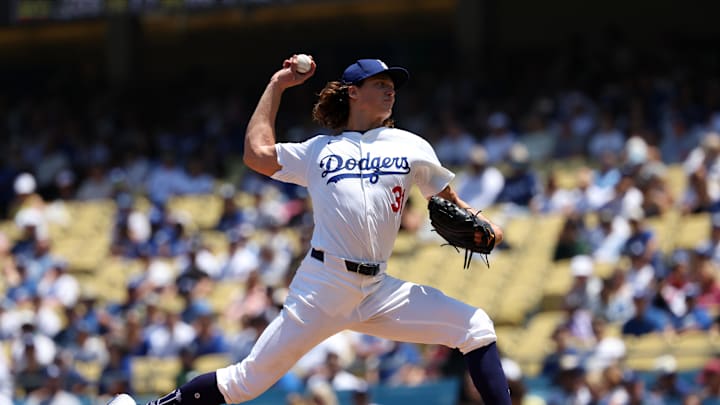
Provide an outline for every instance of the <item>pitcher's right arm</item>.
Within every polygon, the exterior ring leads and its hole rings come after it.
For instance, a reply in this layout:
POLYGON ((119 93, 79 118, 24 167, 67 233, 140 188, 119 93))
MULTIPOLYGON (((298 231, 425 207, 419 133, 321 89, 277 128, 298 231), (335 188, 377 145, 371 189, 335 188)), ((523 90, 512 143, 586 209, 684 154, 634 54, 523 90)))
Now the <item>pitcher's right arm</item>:
POLYGON ((312 61, 310 72, 302 74, 296 72, 297 64, 296 54, 292 57, 283 61, 283 67, 273 75, 265 89, 248 124, 245 136, 243 161, 251 169, 259 173, 271 176, 281 168, 277 160, 277 155, 275 147, 276 142, 275 123, 283 92, 288 88, 301 84, 314 74, 317 65, 312 61))

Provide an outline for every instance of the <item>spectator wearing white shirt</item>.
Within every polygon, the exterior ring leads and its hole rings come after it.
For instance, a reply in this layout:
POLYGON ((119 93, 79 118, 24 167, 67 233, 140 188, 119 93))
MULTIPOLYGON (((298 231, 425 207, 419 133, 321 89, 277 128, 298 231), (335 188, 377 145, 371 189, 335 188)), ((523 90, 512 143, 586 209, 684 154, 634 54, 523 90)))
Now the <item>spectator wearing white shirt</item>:
POLYGON ((609 209, 603 209, 598 212, 598 224, 592 229, 588 233, 587 239, 590 245, 591 254, 596 262, 601 263, 617 263, 621 256, 625 243, 629 236, 630 232, 629 226, 624 218, 617 216, 609 209))
POLYGON ((347 366, 353 361, 356 355, 354 348, 355 341, 358 337, 357 332, 347 331, 342 331, 331 336, 318 344, 299 359, 295 366, 294 370, 302 377, 308 377, 324 367, 326 359, 327 353, 330 352, 337 354, 340 365, 347 366))
POLYGON ((604 153, 599 157, 598 167, 593 172, 593 184, 597 187, 604 190, 612 190, 617 184, 621 178, 621 172, 617 166, 618 156, 610 153, 604 153))
POLYGON ((93 362, 97 364, 104 364, 109 360, 109 355, 106 344, 102 337, 92 334, 92 327, 87 321, 80 321, 75 328, 75 335, 72 341, 64 348, 74 361, 89 362, 93 362))
POLYGON ((45 336, 52 337, 56 336, 63 328, 63 321, 59 314, 56 306, 52 305, 45 301, 41 295, 36 294, 31 296, 31 305, 26 310, 27 319, 31 319, 35 325, 38 332, 39 333, 45 336))
POLYGON ((573 277, 573 281, 569 291, 564 298, 565 306, 574 306, 583 309, 590 309, 591 304, 593 297, 598 295, 602 286, 600 280, 594 276, 594 263, 592 258, 587 255, 577 255, 571 259, 570 268, 573 277))
POLYGON ((30 256, 34 254, 39 240, 47 240, 49 231, 48 223, 43 210, 33 207, 21 209, 15 216, 14 220, 17 227, 21 233, 20 238, 16 240, 12 247, 11 252, 17 260, 21 256, 30 256))
POLYGON ((638 135, 634 135, 626 140, 623 153, 622 168, 623 171, 631 173, 633 176, 636 175, 643 165, 650 160, 651 152, 651 148, 643 138, 638 135))
POLYGON ((592 327, 595 337, 595 343, 592 347, 585 362, 589 371, 601 371, 612 365, 619 364, 626 354, 626 346, 623 340, 619 337, 608 334, 607 327, 607 321, 601 318, 595 318, 592 322, 592 327))
POLYGON ((223 278, 241 281, 246 281, 251 273, 257 270, 259 265, 259 246, 255 243, 249 240, 250 233, 252 232, 252 228, 246 226, 242 226, 228 232, 227 236, 229 245, 228 251, 229 255, 223 266, 223 278))
POLYGON ((632 173, 628 171, 623 172, 619 182, 617 183, 612 192, 612 197, 604 204, 602 208, 608 208, 617 216, 626 216, 631 212, 639 210, 642 210, 643 199, 644 199, 642 192, 635 186, 635 181, 632 173))
POLYGON ((258 273, 263 283, 263 284, 274 287, 279 287, 284 283, 290 267, 291 257, 280 250, 274 248, 268 244, 264 244, 261 248, 259 254, 259 260, 258 273))
POLYGON ((14 302, 7 297, 3 297, 0 301, 0 340, 6 340, 11 339, 18 335, 24 321, 22 312, 17 309, 14 302))
POLYGON ((10 370, 9 364, 4 350, 0 350, 0 405, 13 405, 14 387, 14 377, 10 370))
POLYGON ((186 276, 192 278, 203 278, 206 276, 217 279, 222 275, 222 264, 213 251, 204 243, 199 235, 194 235, 190 240, 187 252, 177 258, 176 265, 180 272, 181 277, 186 276))
POLYGON ((562 188, 558 185, 558 177, 556 172, 550 172, 547 177, 545 185, 542 191, 534 196, 531 201, 530 206, 532 211, 543 214, 552 214, 556 213, 567 214, 571 213, 575 209, 576 203, 576 197, 570 189, 562 188))
POLYGON ((473 207, 480 209, 484 209, 494 204, 504 185, 504 176, 497 168, 488 165, 488 158, 487 153, 484 147, 480 145, 476 145, 470 152, 470 161, 467 169, 458 174, 456 181, 456 192, 461 198, 473 207))
POLYGON ((707 211, 712 205, 720 200, 720 134, 714 133, 709 133, 703 139, 701 145, 693 150, 683 164, 684 171, 687 177, 687 188, 682 199, 682 208, 683 212, 688 213, 707 211))
POLYGON ((45 301, 54 306, 61 305, 59 306, 70 307, 76 304, 78 300, 80 292, 80 287, 77 279, 66 271, 68 266, 67 262, 63 260, 56 260, 53 264, 40 280, 37 287, 37 293, 43 297, 45 301))
POLYGON ((628 253, 631 263, 629 268, 627 271, 627 280, 634 292, 655 290, 655 269, 645 255, 645 247, 639 242, 630 244, 628 253))
POLYGON ((690 267, 691 257, 688 251, 681 249, 677 249, 672 254, 669 261, 668 268, 668 276, 660 280, 658 287, 658 296, 659 306, 665 309, 671 314, 674 319, 678 319, 686 314, 687 310, 686 294, 695 288, 690 277, 690 267))
POLYGON ((183 347, 188 347, 192 343, 196 336, 196 331, 190 324, 183 322, 179 314, 179 308, 173 308, 170 303, 165 303, 161 320, 148 326, 144 332, 144 338, 148 356, 167 357, 177 356, 183 347))
POLYGON ((11 348, 12 362, 15 369, 22 369, 28 364, 29 360, 26 356, 26 346, 33 346, 34 359, 40 366, 47 366, 54 360, 57 350, 55 343, 49 337, 36 332, 36 326, 31 322, 26 322, 22 325, 20 335, 15 338, 11 344, 11 348))
POLYGON ((317 384, 321 380, 329 383, 335 391, 356 391, 364 388, 367 383, 362 379, 350 373, 342 367, 338 354, 329 350, 327 352, 324 365, 312 375, 308 379, 307 385, 317 384))
POLYGON ((525 381, 525 377, 519 364, 510 358, 504 357, 501 360, 503 370, 508 382, 512 404, 517 405, 546 405, 545 400, 540 396, 534 393, 531 393, 525 381))
POLYGON ((633 292, 630 286, 626 281, 626 274, 624 270, 615 269, 609 278, 603 280, 603 285, 601 290, 597 297, 592 300, 591 307, 594 318, 601 318, 616 325, 621 325, 631 318, 634 314, 633 292))
POLYGON ((577 172, 577 185, 571 190, 573 195, 573 211, 580 214, 584 214, 597 211, 602 206, 612 197, 611 190, 597 186, 594 180, 594 174, 593 170, 587 167, 582 167, 577 172))

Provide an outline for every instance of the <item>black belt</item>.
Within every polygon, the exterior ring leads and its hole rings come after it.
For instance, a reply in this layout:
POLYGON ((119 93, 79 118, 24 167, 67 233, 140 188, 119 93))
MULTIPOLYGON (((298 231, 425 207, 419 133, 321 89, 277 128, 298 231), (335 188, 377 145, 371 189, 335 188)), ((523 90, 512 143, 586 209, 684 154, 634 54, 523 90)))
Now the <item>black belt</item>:
MULTIPOLYGON (((346 267, 348 271, 370 276, 376 276, 380 271, 380 264, 360 263, 347 260, 344 260, 346 267)), ((324 252, 311 248, 311 256, 319 261, 324 262, 324 252)))

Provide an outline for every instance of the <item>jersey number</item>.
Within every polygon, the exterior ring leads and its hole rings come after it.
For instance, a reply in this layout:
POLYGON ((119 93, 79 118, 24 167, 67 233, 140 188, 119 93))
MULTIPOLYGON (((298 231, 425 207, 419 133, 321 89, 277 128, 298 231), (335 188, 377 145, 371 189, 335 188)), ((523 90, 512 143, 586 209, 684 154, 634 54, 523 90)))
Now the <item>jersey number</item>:
POLYGON ((402 211, 405 194, 405 190, 399 186, 395 186, 392 190, 393 196, 394 194, 395 200, 391 205, 391 209, 396 213, 402 211))

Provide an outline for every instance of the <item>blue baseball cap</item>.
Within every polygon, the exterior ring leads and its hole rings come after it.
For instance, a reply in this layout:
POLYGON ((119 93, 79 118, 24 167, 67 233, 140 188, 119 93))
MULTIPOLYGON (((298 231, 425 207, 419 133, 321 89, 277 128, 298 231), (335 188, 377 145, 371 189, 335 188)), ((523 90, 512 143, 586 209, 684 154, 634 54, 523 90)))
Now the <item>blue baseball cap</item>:
POLYGON ((399 67, 389 67, 382 61, 378 59, 361 59, 346 68, 342 76, 342 82, 345 84, 357 84, 363 80, 381 73, 385 73, 389 74, 394 83, 396 89, 401 87, 409 78, 409 73, 405 68, 399 67))

